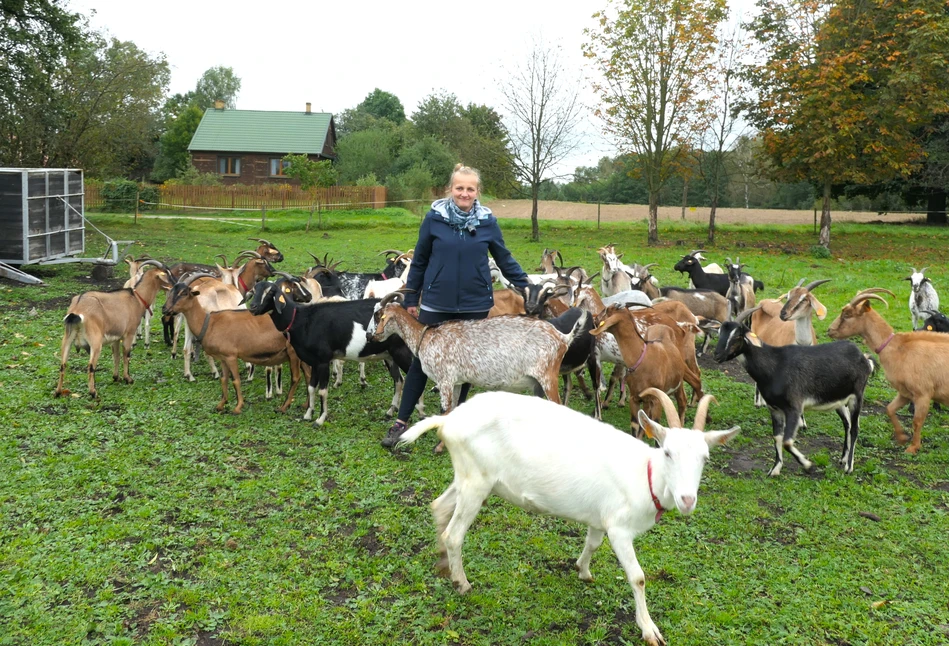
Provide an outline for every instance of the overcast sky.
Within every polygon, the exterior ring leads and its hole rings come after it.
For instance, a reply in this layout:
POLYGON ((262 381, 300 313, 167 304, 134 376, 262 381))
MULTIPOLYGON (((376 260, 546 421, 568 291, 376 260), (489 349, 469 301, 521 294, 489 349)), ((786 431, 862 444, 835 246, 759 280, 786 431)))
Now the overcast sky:
MULTIPOLYGON (((410 117, 422 99, 436 91, 453 92, 463 106, 469 103, 487 104, 503 114, 503 100, 496 83, 524 60, 534 35, 562 47, 561 59, 575 79, 585 105, 597 101, 584 74, 583 29, 593 25, 592 14, 606 6, 605 0, 570 0, 554 3, 520 0, 481 0, 476 2, 345 0, 338 2, 291 0, 261 4, 245 2, 203 2, 199 0, 67 0, 71 10, 87 15, 93 28, 134 44, 152 54, 164 53, 171 68, 170 93, 183 93, 193 89, 202 73, 213 66, 231 67, 242 82, 237 109, 302 110, 311 101, 314 111, 337 113, 355 106, 377 87, 398 96, 410 117)), ((564 173, 579 165, 592 166, 604 155, 613 154, 613 147, 602 135, 592 115, 586 120, 583 146, 562 167, 564 173)), ((752 0, 738 0, 749 7, 752 0)))

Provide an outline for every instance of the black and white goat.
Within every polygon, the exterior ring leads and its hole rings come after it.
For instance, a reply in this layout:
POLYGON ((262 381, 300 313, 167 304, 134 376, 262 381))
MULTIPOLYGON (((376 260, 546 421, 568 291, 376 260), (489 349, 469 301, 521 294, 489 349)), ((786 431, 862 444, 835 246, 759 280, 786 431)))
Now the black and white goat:
MULTIPOLYGON (((682 257, 674 266, 674 270, 688 274, 691 282, 696 288, 713 290, 726 297, 730 284, 728 276, 724 274, 713 274, 705 271, 695 256, 689 254, 682 257)), ((764 283, 743 272, 740 277, 742 282, 750 281, 754 292, 764 288, 764 283)))
POLYGON ((840 464, 846 473, 852 473, 855 445, 859 430, 859 417, 868 380, 875 366, 853 342, 842 341, 814 346, 770 346, 764 343, 741 322, 727 322, 722 325, 714 359, 719 363, 738 357, 755 383, 771 413, 775 450, 775 462, 769 473, 770 477, 779 475, 783 465, 782 449, 786 448, 807 472, 813 464, 793 445, 804 409, 835 410, 843 423, 844 439, 840 464))
POLYGON ((729 306, 729 320, 734 320, 737 315, 747 309, 754 307, 756 303, 754 291, 750 280, 743 280, 743 276, 748 276, 741 271, 746 266, 740 263, 740 259, 733 263, 729 257, 726 264, 729 286, 726 296, 729 306))
MULTIPOLYGON (((322 426, 328 415, 327 400, 330 364, 335 359, 358 361, 383 360, 394 382, 394 393, 388 416, 396 410, 401 398, 403 379, 400 369, 407 372, 412 360, 412 354, 401 339, 396 337, 379 342, 367 340, 366 329, 373 315, 373 310, 379 299, 362 299, 354 301, 324 302, 311 305, 299 305, 289 297, 293 289, 285 277, 273 283, 260 283, 256 285, 248 308, 255 316, 269 313, 277 329, 285 335, 301 360, 310 365, 312 370, 308 387, 308 406, 304 419, 311 420, 315 407, 315 393, 320 395, 320 414, 314 423, 322 426)), ((305 300, 311 296, 300 285, 305 300)))
POLYGON ((939 311, 939 297, 929 278, 925 277, 924 273, 928 266, 918 271, 913 267, 911 275, 903 279, 911 282, 911 290, 908 303, 912 318, 912 325, 914 330, 921 329, 929 311, 939 311))

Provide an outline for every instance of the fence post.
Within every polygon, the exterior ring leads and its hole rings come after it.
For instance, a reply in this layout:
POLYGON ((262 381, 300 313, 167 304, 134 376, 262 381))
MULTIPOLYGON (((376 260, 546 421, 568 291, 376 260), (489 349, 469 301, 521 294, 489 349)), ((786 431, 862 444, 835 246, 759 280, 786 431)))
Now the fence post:
POLYGON ((262 222, 261 229, 264 230, 266 229, 266 202, 263 202, 261 208, 261 212, 262 222))
POLYGON ((140 191, 137 189, 135 201, 134 224, 137 225, 138 216, 139 216, 140 195, 140 191))
POLYGON ((316 207, 314 202, 311 206, 310 212, 306 226, 306 232, 309 232, 312 219, 313 215, 314 212, 316 207))
POLYGON ((597 207, 597 230, 601 229, 600 228, 600 220, 601 214, 600 209, 601 205, 599 201, 598 200, 597 207))

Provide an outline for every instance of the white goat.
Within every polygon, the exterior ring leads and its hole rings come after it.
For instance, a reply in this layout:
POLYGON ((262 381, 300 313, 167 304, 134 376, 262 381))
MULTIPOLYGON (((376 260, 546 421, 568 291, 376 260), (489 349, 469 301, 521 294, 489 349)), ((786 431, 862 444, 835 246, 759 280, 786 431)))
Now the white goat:
POLYGON ((903 279, 911 282, 911 290, 908 303, 912 318, 912 325, 914 330, 920 329, 927 318, 939 309, 939 297, 929 278, 925 277, 924 273, 928 266, 918 271, 913 267, 911 275, 903 279))
POLYGON ((702 472, 712 446, 721 445, 736 435, 740 429, 708 432, 664 427, 640 411, 640 424, 661 446, 655 449, 629 435, 585 415, 546 400, 509 393, 491 392, 477 395, 448 415, 431 417, 410 427, 401 437, 399 445, 416 441, 425 432, 435 428, 450 453, 455 476, 449 488, 432 503, 442 574, 449 574, 455 589, 462 595, 472 589, 463 567, 461 550, 464 537, 486 498, 493 493, 522 508, 581 522, 588 526, 586 542, 576 564, 581 580, 593 581, 590 565, 592 555, 607 534, 633 590, 637 623, 645 640, 655 646, 665 641, 646 609, 645 577, 634 550, 632 539, 650 529, 667 509, 677 508, 683 516, 694 512, 702 472))

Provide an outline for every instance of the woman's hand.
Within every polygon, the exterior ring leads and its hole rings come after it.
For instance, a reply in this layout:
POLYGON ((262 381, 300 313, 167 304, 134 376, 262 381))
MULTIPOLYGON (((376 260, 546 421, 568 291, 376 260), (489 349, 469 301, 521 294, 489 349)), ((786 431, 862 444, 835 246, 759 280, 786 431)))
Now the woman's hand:
POLYGON ((406 308, 409 314, 415 318, 418 318, 418 310, 416 306, 410 306, 406 308))

